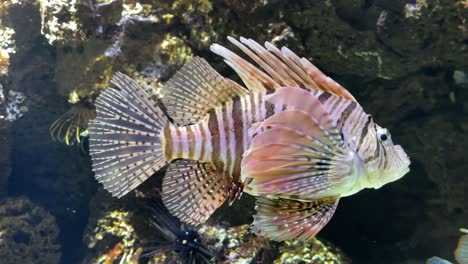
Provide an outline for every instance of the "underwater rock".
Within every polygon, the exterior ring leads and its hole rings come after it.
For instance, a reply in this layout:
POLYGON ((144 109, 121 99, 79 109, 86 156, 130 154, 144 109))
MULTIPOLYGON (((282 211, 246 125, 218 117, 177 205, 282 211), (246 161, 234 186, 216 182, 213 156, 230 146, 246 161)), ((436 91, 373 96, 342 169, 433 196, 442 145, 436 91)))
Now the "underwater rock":
POLYGON ((462 220, 468 219, 468 205, 466 202, 466 191, 468 188, 465 173, 468 169, 468 163, 466 163, 466 153, 465 151, 468 147, 468 141, 460 140, 465 134, 467 129, 465 125, 468 121, 465 117, 459 117, 444 113, 420 120, 406 126, 403 131, 406 136, 402 139, 407 147, 411 152, 414 159, 418 160, 423 166, 429 180, 433 182, 438 188, 438 193, 434 193, 431 203, 435 206, 443 206, 447 213, 457 215, 461 218, 457 222, 459 226, 463 226, 462 220), (427 139, 431 139, 431 144, 423 144, 427 139), (427 153, 432 153, 429 159, 427 153))
POLYGON ((372 78, 394 79, 429 67, 454 67, 467 70, 468 64, 463 58, 467 56, 466 42, 468 38, 467 20, 462 18, 468 16, 468 9, 463 1, 438 1, 434 0, 418 1, 414 4, 403 1, 308 1, 304 0, 289 4, 285 11, 288 15, 284 19, 287 23, 293 26, 297 35, 302 39, 305 49, 304 56, 313 58, 315 63, 330 72, 338 74, 348 74, 372 78))
POLYGON ((8 22, 8 17, 7 17, 10 6, 5 3, 0 3, 0 77, 4 76, 8 74, 8 68, 10 64, 10 60, 11 54, 16 53, 16 47, 15 42, 13 38, 15 32, 13 28, 7 26, 8 22))
POLYGON ((56 45, 56 55, 55 78, 58 85, 58 90, 61 95, 70 98, 73 92, 78 98, 75 103, 83 99, 89 98, 92 101, 99 91, 108 87, 113 67, 112 60, 104 54, 107 44, 105 41, 97 38, 91 38, 74 44, 60 45, 56 45))
POLYGON ((47 212, 42 208, 35 205, 26 198, 8 198, 0 201, 0 254, 1 262, 6 264, 21 263, 59 263, 61 255, 60 245, 58 241, 58 235, 59 231, 54 217, 47 212))
POLYGON ((405 185, 396 186, 396 191, 402 195, 396 199, 401 204, 412 204, 407 209, 399 208, 399 215, 407 221, 418 218, 417 225, 412 226, 407 245, 414 252, 430 254, 446 258, 453 249, 453 243, 459 235, 457 228, 466 226, 466 219, 468 219, 467 188, 466 173, 468 166, 466 159, 466 150, 468 146, 468 141, 462 140, 468 131, 468 121, 465 116, 457 115, 447 111, 436 114, 423 116, 404 125, 401 129, 399 140, 405 147, 414 162, 413 175, 405 185))
POLYGON ((92 206, 87 226, 83 236, 83 242, 87 249, 81 263, 110 263, 124 261, 120 263, 138 263, 138 258, 142 251, 139 245, 140 239, 135 229, 135 219, 139 220, 132 211, 127 208, 130 204, 135 204, 134 197, 126 197, 120 200, 115 200, 105 190, 99 190, 91 201, 92 206))
POLYGON ((450 95, 454 90, 453 86, 447 80, 446 72, 437 72, 423 73, 416 75, 411 75, 396 81, 390 80, 377 80, 366 83, 357 88, 364 100, 363 104, 368 111, 374 113, 375 119, 384 122, 386 127, 393 131, 392 127, 406 125, 409 121, 401 121, 414 116, 418 116, 445 108, 455 106, 450 99, 450 95), (388 113, 391 108, 392 114, 388 113))
POLYGON ((0 45, 12 57, 13 53, 17 53, 21 56, 27 55, 27 52, 33 47, 38 36, 40 36, 41 19, 39 9, 39 3, 35 0, 3 0, 0 4, 0 45))

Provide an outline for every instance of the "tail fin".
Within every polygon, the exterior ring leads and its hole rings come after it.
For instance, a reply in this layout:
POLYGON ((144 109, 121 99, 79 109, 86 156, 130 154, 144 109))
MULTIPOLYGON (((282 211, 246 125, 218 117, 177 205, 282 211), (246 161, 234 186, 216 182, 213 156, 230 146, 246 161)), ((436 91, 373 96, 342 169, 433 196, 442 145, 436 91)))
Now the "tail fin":
POLYGON ((107 89, 102 92, 95 102, 97 114, 97 118, 89 123, 90 153, 96 178, 112 195, 120 198, 135 188, 166 164, 164 149, 161 140, 161 132, 168 121, 166 116, 150 98, 148 94, 131 78, 121 73, 116 73, 111 81, 118 89, 107 89))

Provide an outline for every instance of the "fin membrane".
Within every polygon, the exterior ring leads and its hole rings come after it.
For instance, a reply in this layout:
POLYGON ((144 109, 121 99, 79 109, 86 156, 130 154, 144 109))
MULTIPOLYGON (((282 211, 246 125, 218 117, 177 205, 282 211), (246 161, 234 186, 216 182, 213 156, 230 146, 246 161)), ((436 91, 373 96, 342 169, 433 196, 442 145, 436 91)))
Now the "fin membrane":
POLYGON ((215 166, 211 163, 192 160, 175 160, 169 167, 163 180, 162 191, 162 198, 163 202, 170 212, 184 222, 194 225, 204 223, 211 215, 214 211, 224 203, 228 195, 231 186, 231 182, 221 174, 217 172, 215 166))
POLYGON ((284 87, 278 90, 267 100, 274 103, 278 100, 292 108, 287 109, 272 116, 255 126, 254 136, 251 144, 245 154, 241 164, 242 174, 245 178, 250 178, 248 186, 256 193, 260 195, 279 195, 287 197, 313 200, 321 197, 322 192, 329 190, 346 182, 354 167, 355 154, 347 149, 338 130, 333 126, 327 113, 321 106, 320 102, 307 91, 299 88, 284 87))
POLYGON ((162 146, 160 140, 160 133, 167 122, 167 118, 154 102, 149 99, 149 95, 129 77, 121 73, 116 73, 111 81, 118 89, 109 88, 101 92, 95 103, 97 116, 89 125, 89 131, 90 153, 96 178, 113 196, 120 197, 134 189, 166 164, 162 146))
POLYGON ((335 212, 338 202, 338 198, 330 197, 307 202, 285 199, 271 199, 264 197, 258 197, 256 204, 257 215, 254 215, 253 230, 257 235, 265 236, 276 241, 282 241, 292 239, 297 239, 303 241, 309 240, 317 234, 328 222, 335 212))
POLYGON ((162 90, 163 97, 161 99, 167 109, 169 115, 177 125, 184 126, 196 123, 206 116, 209 111, 229 100, 236 96, 241 96, 249 93, 246 89, 232 81, 222 76, 218 73, 202 58, 196 57, 193 60, 183 66, 164 86, 162 90))
POLYGON ((279 49, 269 42, 266 42, 264 47, 251 39, 240 38, 240 42, 229 36, 228 40, 242 50, 248 56, 258 64, 265 72, 262 71, 229 50, 217 44, 211 45, 211 50, 215 53, 225 58, 226 62, 236 71, 246 84, 249 89, 254 89, 260 83, 267 89, 276 89, 286 86, 291 86, 317 90, 330 93, 347 99, 355 101, 354 97, 342 86, 324 74, 308 60, 298 56, 286 47, 279 49))

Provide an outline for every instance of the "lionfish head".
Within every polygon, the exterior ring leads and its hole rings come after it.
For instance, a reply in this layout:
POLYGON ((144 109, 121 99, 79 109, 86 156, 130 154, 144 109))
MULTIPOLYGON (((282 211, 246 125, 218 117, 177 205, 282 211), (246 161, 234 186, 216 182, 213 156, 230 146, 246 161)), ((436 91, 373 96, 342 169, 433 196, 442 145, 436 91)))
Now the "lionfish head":
POLYGON ((375 150, 374 158, 369 161, 366 165, 368 173, 368 180, 373 188, 377 189, 386 184, 395 181, 399 179, 409 172, 410 161, 406 153, 400 145, 395 145, 388 130, 377 125, 375 125, 375 133, 371 133, 374 141, 377 141, 376 148, 380 148, 375 150))

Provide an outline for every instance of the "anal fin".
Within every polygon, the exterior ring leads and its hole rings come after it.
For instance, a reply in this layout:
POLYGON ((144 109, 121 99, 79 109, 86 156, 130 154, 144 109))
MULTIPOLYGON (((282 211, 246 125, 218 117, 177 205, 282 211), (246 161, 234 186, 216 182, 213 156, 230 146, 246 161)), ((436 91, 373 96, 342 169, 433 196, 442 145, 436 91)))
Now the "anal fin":
POLYGON ((163 180, 162 191, 162 199, 164 204, 172 214, 176 216, 182 221, 191 224, 197 225, 205 222, 217 208, 221 206, 227 198, 232 185, 231 181, 222 174, 217 172, 215 167, 212 163, 192 160, 175 160, 169 167, 163 180))
POLYGON ((280 198, 274 199, 267 198, 262 196, 257 199, 256 206, 257 213, 254 217, 253 230, 257 235, 261 235, 277 241, 282 241, 292 239, 297 239, 303 241, 309 240, 317 234, 328 222, 335 212, 338 202, 338 198, 333 197, 329 197, 317 200, 306 202, 296 200, 284 199, 280 198))

